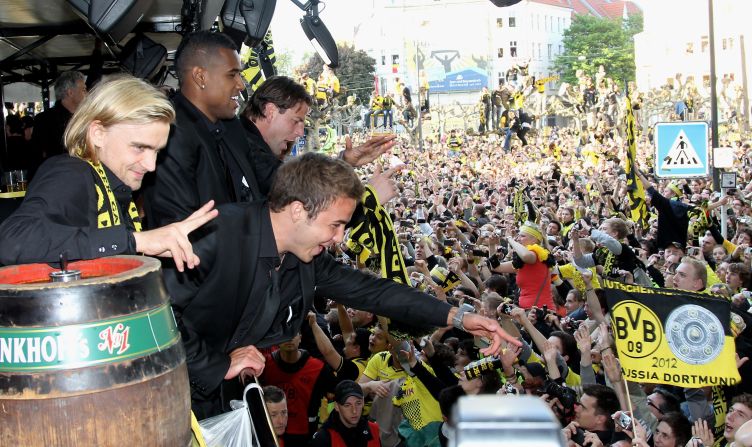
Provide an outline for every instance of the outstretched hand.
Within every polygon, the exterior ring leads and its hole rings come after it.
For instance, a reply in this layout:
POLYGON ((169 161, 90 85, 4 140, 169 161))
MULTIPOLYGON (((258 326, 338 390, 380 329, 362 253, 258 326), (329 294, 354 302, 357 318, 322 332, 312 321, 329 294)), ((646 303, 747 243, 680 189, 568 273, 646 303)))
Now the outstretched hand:
POLYGON ((218 214, 218 210, 214 209, 214 201, 210 200, 198 210, 182 221, 152 230, 134 233, 134 238, 136 242, 136 251, 150 256, 173 257, 178 271, 182 272, 184 264, 189 268, 193 268, 199 264, 200 260, 193 252, 188 236, 193 231, 215 218, 218 214))
POLYGON ((395 180, 392 178, 394 174, 402 170, 407 165, 399 165, 382 172, 381 166, 378 163, 374 170, 374 172, 368 183, 375 191, 379 201, 382 206, 398 195, 398 189, 395 180))
POLYGON ((397 136, 393 134, 374 136, 359 146, 353 147, 351 138, 348 134, 345 141, 345 149, 343 157, 346 162, 355 167, 362 166, 374 160, 389 150, 396 145, 396 140, 397 136))
POLYGON ((514 337, 510 335, 500 327, 497 321, 495 320, 471 313, 465 313, 463 319, 463 325, 466 331, 474 335, 481 337, 485 337, 492 341, 490 346, 480 350, 485 356, 498 356, 501 350, 503 340, 512 345, 517 346, 521 346, 521 342, 514 337))

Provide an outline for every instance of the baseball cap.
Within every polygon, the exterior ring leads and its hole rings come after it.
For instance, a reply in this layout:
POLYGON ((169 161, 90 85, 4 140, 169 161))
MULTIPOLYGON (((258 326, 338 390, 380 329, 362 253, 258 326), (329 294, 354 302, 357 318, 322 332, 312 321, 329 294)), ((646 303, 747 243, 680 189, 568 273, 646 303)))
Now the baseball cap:
POLYGON ((676 241, 673 241, 669 243, 669 246, 672 246, 683 251, 685 250, 685 248, 681 243, 676 241))
POLYGON ((534 377, 539 377, 543 379, 547 378, 547 374, 544 366, 537 362, 529 362, 521 365, 526 367, 530 375, 534 377))
POLYGON ((340 404, 344 404, 347 399, 351 396, 355 396, 363 399, 364 395, 361 386, 355 382, 351 380, 345 380, 336 385, 335 391, 335 401, 340 404))

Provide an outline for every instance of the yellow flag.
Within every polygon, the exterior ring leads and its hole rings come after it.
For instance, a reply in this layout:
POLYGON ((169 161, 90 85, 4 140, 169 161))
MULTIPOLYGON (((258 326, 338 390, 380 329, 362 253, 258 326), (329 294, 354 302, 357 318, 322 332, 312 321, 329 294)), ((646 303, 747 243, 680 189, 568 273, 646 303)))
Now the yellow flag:
POLYGON ((630 208, 630 219, 640 226, 644 229, 648 229, 648 215, 647 206, 645 200, 645 192, 643 184, 637 176, 634 169, 636 157, 635 119, 629 95, 627 93, 626 102, 627 113, 626 118, 626 132, 628 145, 628 149, 625 169, 627 181, 627 186, 630 208))
POLYGON ((629 381, 648 383, 660 383, 692 388, 734 385, 741 380, 735 361, 735 343, 730 327, 730 301, 712 296, 680 290, 642 287, 603 279, 603 283, 610 312, 616 348, 624 376, 629 381))

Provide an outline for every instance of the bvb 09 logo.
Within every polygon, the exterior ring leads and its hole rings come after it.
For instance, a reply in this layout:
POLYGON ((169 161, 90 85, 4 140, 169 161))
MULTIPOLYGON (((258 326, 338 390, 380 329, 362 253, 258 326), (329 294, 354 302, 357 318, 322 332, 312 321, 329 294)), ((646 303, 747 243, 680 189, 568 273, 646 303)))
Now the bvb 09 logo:
POLYGON ((619 347, 619 353, 632 358, 644 358, 655 352, 661 344, 663 333, 661 322, 657 316, 651 309, 636 301, 626 300, 618 303, 612 310, 613 328, 616 338, 623 341, 619 347))

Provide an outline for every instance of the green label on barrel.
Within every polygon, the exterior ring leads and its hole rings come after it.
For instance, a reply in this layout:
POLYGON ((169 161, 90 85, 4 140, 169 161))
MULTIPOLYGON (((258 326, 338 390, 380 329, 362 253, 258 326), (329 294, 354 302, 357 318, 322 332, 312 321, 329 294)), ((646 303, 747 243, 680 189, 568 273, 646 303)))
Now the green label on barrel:
POLYGON ((38 328, 21 327, 17 328, 0 327, 0 372, 29 372, 78 368, 118 362, 148 355, 165 349, 178 342, 180 338, 170 306, 166 304, 155 309, 126 316, 86 324, 38 328))

